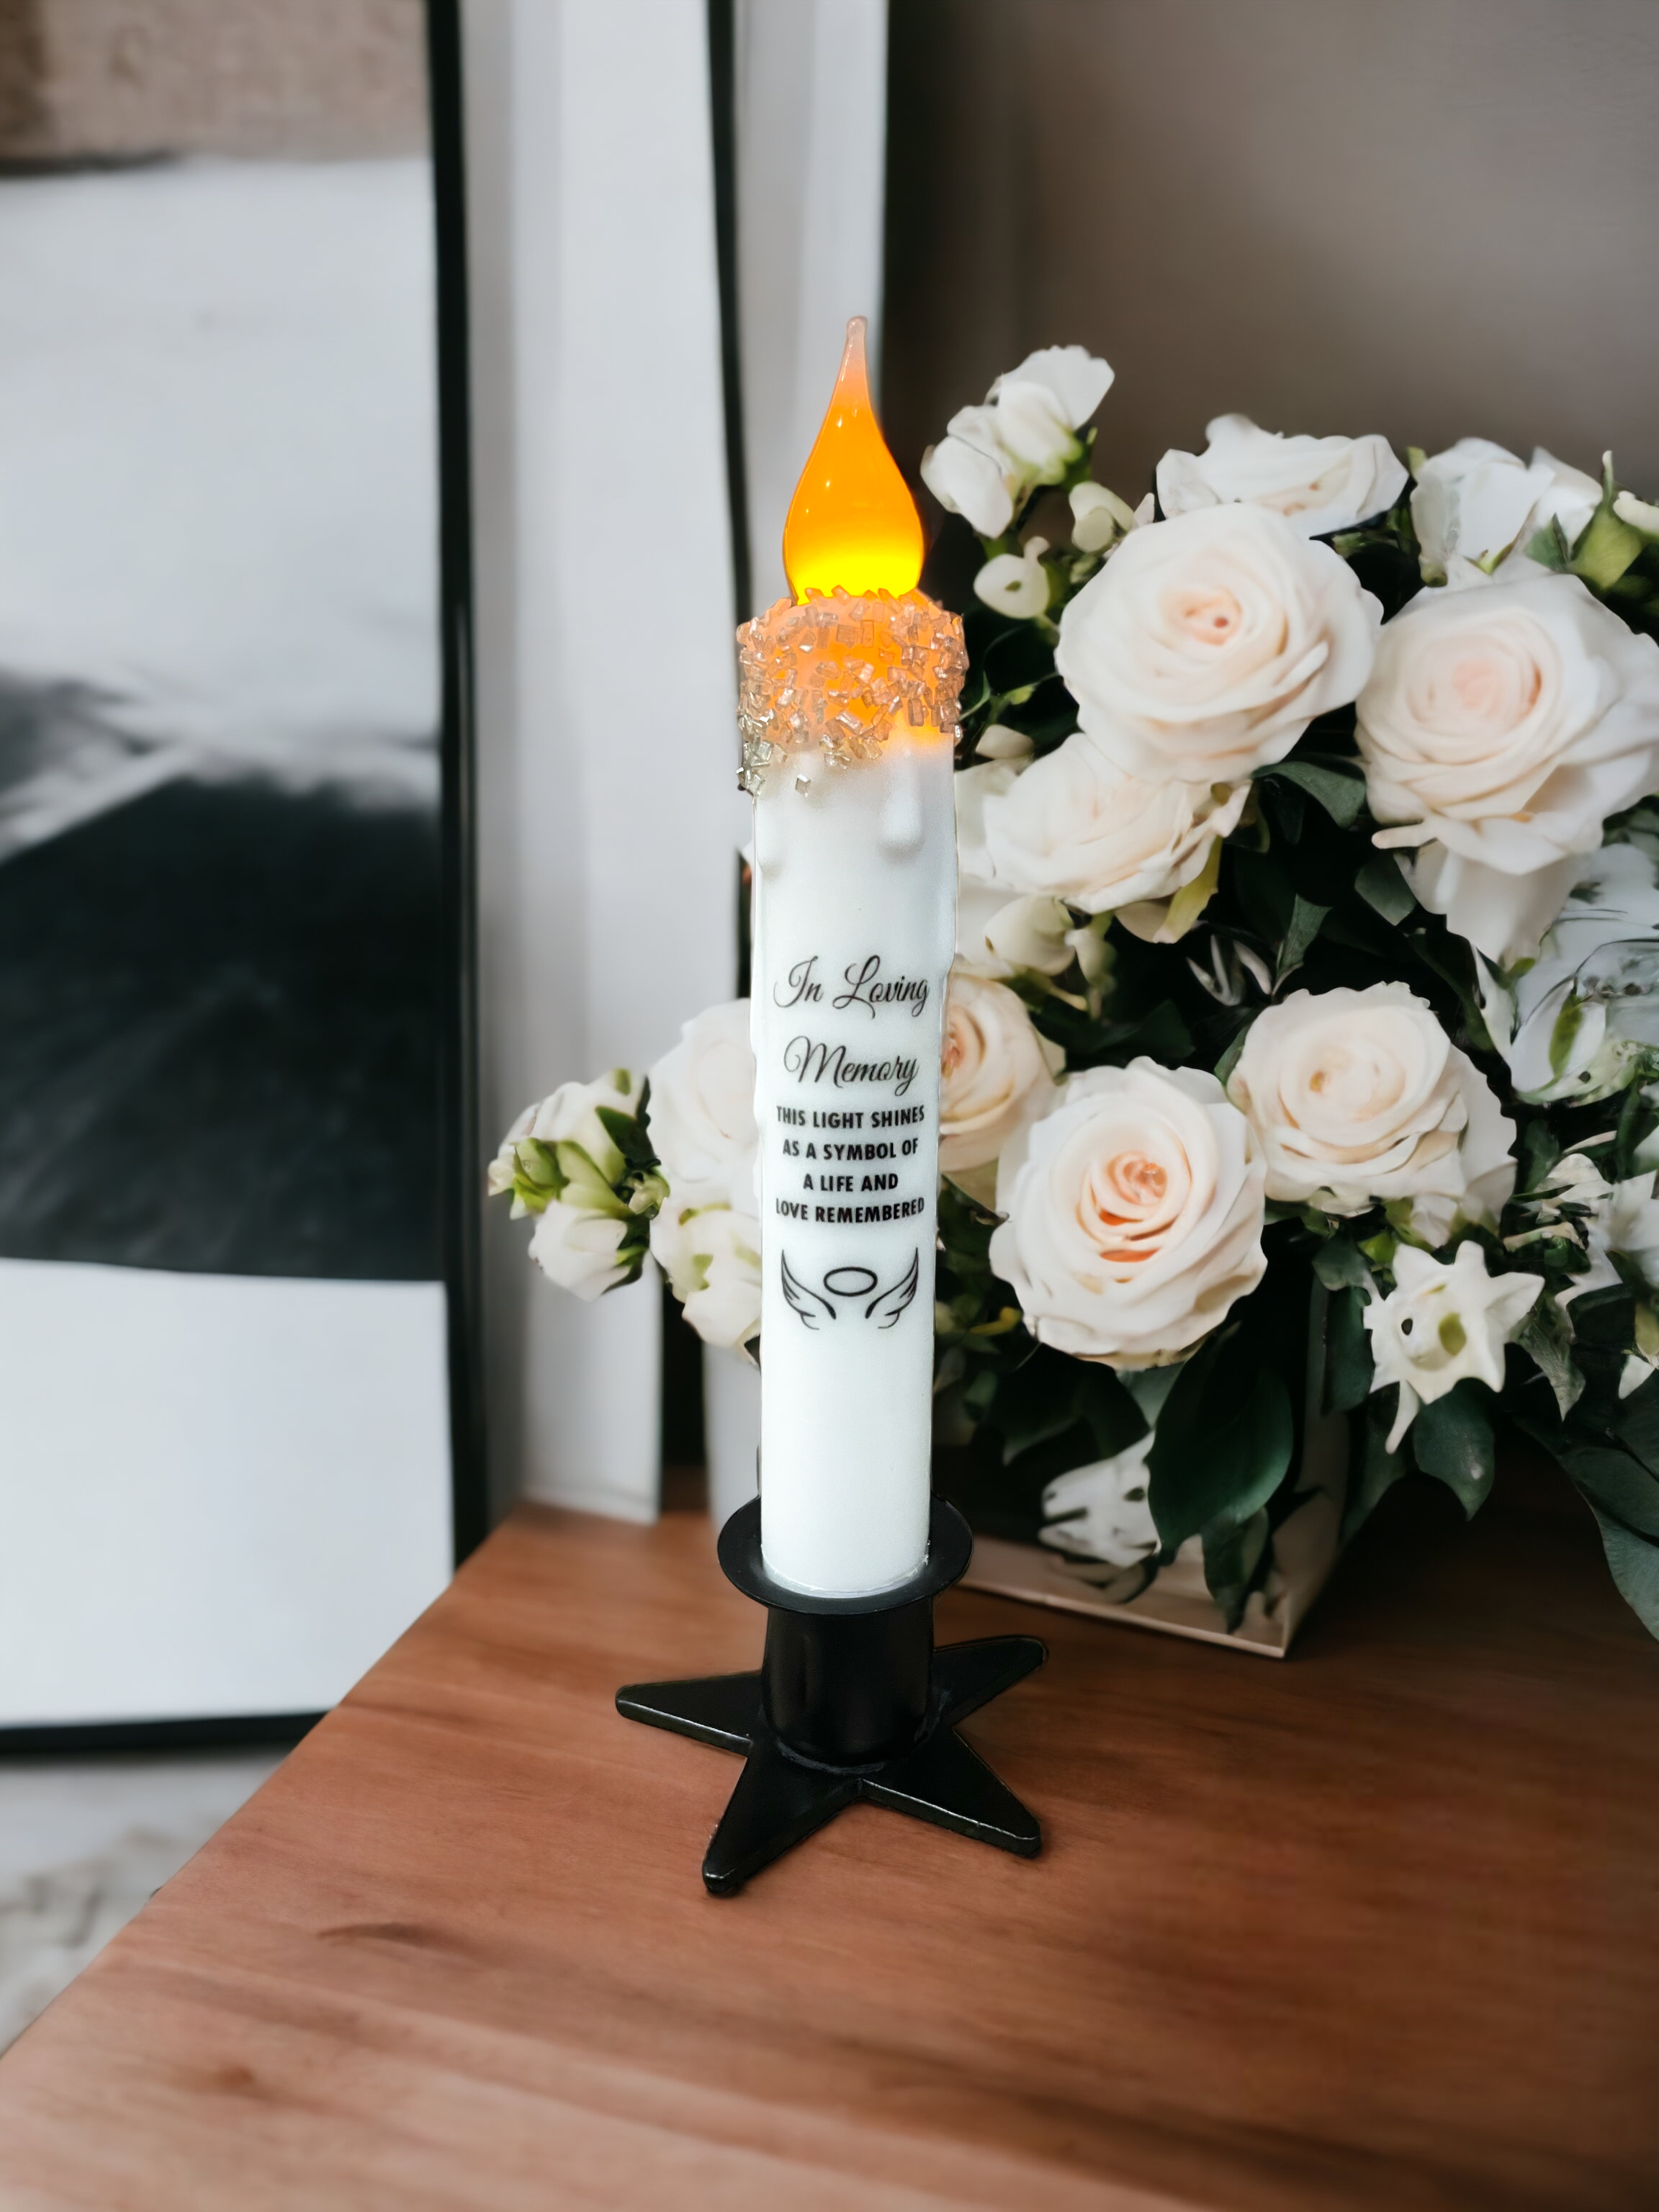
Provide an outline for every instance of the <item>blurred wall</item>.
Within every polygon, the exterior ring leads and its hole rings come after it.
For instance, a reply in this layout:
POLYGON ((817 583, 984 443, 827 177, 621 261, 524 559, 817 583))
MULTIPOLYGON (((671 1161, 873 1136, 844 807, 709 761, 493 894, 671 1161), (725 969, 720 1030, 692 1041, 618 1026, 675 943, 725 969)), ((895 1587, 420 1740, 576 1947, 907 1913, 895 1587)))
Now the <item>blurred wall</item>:
POLYGON ((951 412, 1034 346, 1077 339, 1107 356, 1119 377, 1102 410, 1097 473, 1133 500, 1169 446, 1201 447, 1208 416, 1238 409, 1275 430, 1385 434, 1431 450, 1473 432, 1528 452, 1535 441, 1591 470, 1610 444, 1626 481, 1659 491, 1659 6, 1649 0, 891 0, 885 415, 896 452, 910 469, 951 412))
POLYGON ((427 143, 423 0, 0 0, 0 161, 34 165, 129 158, 159 153, 207 153, 241 156, 376 155, 422 150, 427 143))

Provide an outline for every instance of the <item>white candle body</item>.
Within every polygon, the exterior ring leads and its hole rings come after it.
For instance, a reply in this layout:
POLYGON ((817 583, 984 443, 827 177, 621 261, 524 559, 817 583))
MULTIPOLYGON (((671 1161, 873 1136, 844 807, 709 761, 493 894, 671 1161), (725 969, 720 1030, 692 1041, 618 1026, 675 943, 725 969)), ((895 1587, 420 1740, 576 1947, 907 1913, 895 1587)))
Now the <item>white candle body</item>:
POLYGON ((839 1596, 875 1592, 903 1582, 923 1563, 928 1532, 940 1054, 944 1001, 953 949, 956 859, 951 745, 934 735, 919 741, 896 730, 877 760, 836 767, 816 762, 810 790, 799 792, 786 762, 755 800, 755 933, 751 1000, 761 1162, 763 1247, 761 1493, 763 1553, 769 1572, 798 1588, 839 1596))

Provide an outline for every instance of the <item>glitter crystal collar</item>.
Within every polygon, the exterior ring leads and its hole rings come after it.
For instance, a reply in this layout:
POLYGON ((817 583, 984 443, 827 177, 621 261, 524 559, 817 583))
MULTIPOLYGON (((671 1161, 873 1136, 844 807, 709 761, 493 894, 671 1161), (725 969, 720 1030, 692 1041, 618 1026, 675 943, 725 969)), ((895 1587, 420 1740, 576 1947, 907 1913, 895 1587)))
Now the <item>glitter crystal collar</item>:
MULTIPOLYGON (((839 587, 830 595, 811 592, 804 605, 786 598, 739 629, 740 666, 738 720, 744 744, 738 784, 751 795, 760 792, 769 766, 817 751, 831 764, 842 765, 878 757, 895 724, 935 730, 953 744, 966 659, 961 621, 919 592, 853 596, 839 587)), ((811 761, 800 760, 801 772, 810 778, 811 761)))

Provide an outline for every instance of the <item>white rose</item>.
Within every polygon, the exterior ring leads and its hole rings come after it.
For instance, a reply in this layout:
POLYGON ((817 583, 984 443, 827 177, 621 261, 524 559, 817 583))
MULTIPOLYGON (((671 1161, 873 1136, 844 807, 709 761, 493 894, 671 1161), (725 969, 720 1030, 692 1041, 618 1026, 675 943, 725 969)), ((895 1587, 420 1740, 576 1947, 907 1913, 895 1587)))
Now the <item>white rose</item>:
POLYGON ((1011 789, 1029 763, 1024 757, 1000 757, 959 772, 954 777, 959 877, 957 908, 957 969, 961 972, 1000 981, 1024 969, 1057 975, 1070 964, 1073 951, 1067 939, 1073 924, 1069 912, 1053 899, 1023 896, 998 878, 986 843, 985 810, 990 800, 1011 789))
POLYGON ((981 406, 962 410, 951 419, 947 437, 923 453, 920 472, 925 484, 947 512, 963 515, 981 538, 1000 538, 1012 523, 1023 476, 1018 464, 1000 443, 992 409, 981 406))
POLYGON ((974 580, 974 591, 982 602, 998 611, 1022 619, 1033 619, 1047 611, 1052 580, 1040 557, 1048 549, 1047 541, 1039 536, 1030 540, 1021 553, 998 555, 981 568, 974 580))
POLYGON ((1358 735, 1372 813, 1382 823, 1377 846, 1422 848, 1410 873, 1416 896, 1492 959, 1509 964, 1534 953, 1571 887, 1576 858, 1599 845, 1605 819, 1659 785, 1659 645, 1627 629, 1576 577, 1537 571, 1522 580, 1497 582, 1479 592, 1425 591, 1382 629, 1371 675, 1358 699, 1358 735))
POLYGON ((1613 511, 1616 518, 1650 539, 1659 539, 1659 505, 1644 500, 1627 489, 1622 489, 1614 495, 1613 511))
POLYGON ((529 1186, 532 1196, 514 1195, 513 1214, 535 1216, 529 1254, 551 1280, 589 1301, 633 1277, 637 1267, 617 1257, 623 1243, 636 1239, 638 1223, 630 1207, 611 1186, 622 1177, 626 1162, 598 1115, 603 1108, 635 1119, 638 1112, 641 1089, 629 1070, 617 1068, 593 1083, 568 1083, 516 1119, 489 1170, 489 1186, 494 1194, 529 1186))
MULTIPOLYGON (((1577 1163, 1575 1156, 1559 1163, 1551 1180, 1552 1189, 1565 1185, 1563 1195, 1594 1203, 1586 1226, 1589 1267, 1558 1296, 1563 1308, 1588 1291, 1619 1286, 1626 1279, 1612 1262, 1615 1252, 1651 1289, 1659 1289, 1659 1197, 1656 1197, 1656 1175, 1652 1169, 1610 1186, 1594 1171, 1568 1179, 1564 1171, 1577 1163)), ((1656 1371, 1656 1362, 1638 1347, 1627 1354, 1617 1390, 1620 1400, 1627 1397, 1656 1371)))
POLYGON ((1045 1522, 1039 1540, 1057 1549, 1123 1568, 1139 1564, 1156 1555, 1161 1545, 1147 1499, 1149 1479, 1146 1463, 1156 1432, 1152 1431, 1112 1458, 1071 1469, 1045 1486, 1042 1502, 1045 1522))
POLYGON ((1207 448, 1200 456, 1172 450, 1158 463, 1156 479, 1159 501, 1166 516, 1236 501, 1260 505, 1283 515, 1307 537, 1316 537, 1350 528, 1392 507, 1407 481, 1407 471, 1380 434, 1355 439, 1273 434, 1261 429, 1244 415, 1234 414, 1217 417, 1206 426, 1207 448))
POLYGON ((1060 975, 1070 965, 1085 933, 1073 928, 1070 910, 1060 901, 1041 896, 1018 896, 1000 906, 985 924, 984 940, 991 958, 1005 963, 1008 973, 1024 971, 1049 975, 1060 975))
POLYGON ((1043 390, 1066 425, 1074 429, 1084 424, 1101 403, 1115 380, 1115 373, 1103 359, 1091 355, 1085 348, 1077 344, 1044 348, 1028 356, 1017 368, 995 379, 987 397, 1002 410, 1011 391, 1035 386, 1043 390))
POLYGON ((631 1224, 623 1212, 599 1209, 591 1205, 552 1200, 537 1217, 528 1247, 531 1257, 552 1281, 590 1302, 625 1280, 631 1271, 616 1257, 631 1224))
POLYGON ((1142 518, 1118 496, 1099 483, 1086 480, 1073 486, 1067 495, 1073 519, 1072 534, 1073 544, 1081 552, 1103 551, 1116 538, 1138 526, 1142 518))
POLYGON ((1449 1040, 1429 1006, 1400 981, 1296 994, 1256 1017, 1227 1084, 1228 1097, 1251 1121, 1265 1161, 1267 1196, 1285 1203, 1316 1203, 1328 1212, 1352 1216, 1376 1202, 1410 1199, 1417 1231, 1437 1244, 1449 1237, 1460 1211, 1471 1218, 1494 1219, 1513 1189, 1516 1170, 1510 1150, 1516 1133, 1482 1074, 1449 1040))
POLYGON ((761 1318, 761 1224, 752 1211, 725 1203, 686 1204, 672 1194, 652 1224, 651 1249, 693 1328, 705 1342, 723 1349, 743 1346, 759 1332, 761 1318))
POLYGON ((1235 829, 1249 794, 1248 784, 1231 789, 1169 779, 1146 782, 1117 767, 1079 732, 1000 790, 985 793, 981 807, 985 850, 995 880, 1027 895, 1046 895, 1092 915, 1117 909, 1133 902, 1166 899, 1202 874, 1215 842, 1235 829))
POLYGON ((987 933, 1012 896, 1008 889, 997 884, 985 840, 984 810, 989 799, 1012 787, 1027 763, 1021 757, 994 757, 982 763, 958 772, 953 777, 958 862, 958 891, 957 905, 957 963, 961 971, 1000 981, 1016 972, 1011 963, 990 948, 987 933))
POLYGON ((1055 1093, 1054 1077, 1064 1054, 1039 1036, 1022 1000, 1004 984, 959 974, 950 978, 944 1030, 939 1111, 939 1162, 943 1170, 960 1181, 965 1173, 995 1161, 1012 1133, 1052 1104, 1055 1093))
POLYGON ((1526 547, 1537 530, 1559 519, 1570 548, 1586 526, 1600 501, 1601 487, 1595 479, 1558 461, 1539 447, 1529 467, 1506 449, 1483 439, 1467 438, 1425 462, 1412 495, 1411 508, 1425 580, 1457 586, 1482 583, 1498 568, 1512 569, 1527 560, 1526 547))
POLYGON ((1055 664, 1079 704, 1081 727, 1120 768, 1153 781, 1174 776, 1199 784, 1244 782, 1255 769, 1284 758, 1315 717, 1353 699, 1370 671, 1382 611, 1341 557, 1263 507, 1237 505, 1210 508, 1135 530, 1062 611, 1055 664))
POLYGON ((638 1113, 641 1089, 629 1070, 617 1068, 592 1083, 566 1082, 544 1100, 526 1109, 512 1125, 488 1171, 491 1194, 501 1194, 513 1187, 518 1145, 530 1138, 553 1147, 562 1143, 577 1146, 606 1182, 620 1176, 623 1164, 621 1153, 598 1116, 598 1109, 605 1108, 633 1119, 638 1113))
POLYGON ((1000 1159, 997 1204, 1006 1218, 993 1235, 991 1264, 1014 1287, 1029 1328, 1038 1340, 1071 1355, 1128 1370, 1165 1364, 1189 1352, 1261 1279, 1266 1265, 1261 1246, 1264 1170, 1248 1122, 1206 1072, 1163 1069, 1145 1057, 1123 1068, 1093 1069, 1068 1078, 1057 1107, 1015 1136, 1000 1159))
POLYGON ((750 1030, 750 1004, 745 998, 707 1009, 683 1027, 679 1042, 651 1068, 650 1136, 671 1190, 679 1199, 724 1199, 743 1212, 753 1210, 758 1135, 754 1108, 756 1068, 750 1030))
POLYGON ((1516 1094, 1531 1103, 1595 1102, 1623 1088, 1643 1048, 1659 1045, 1659 886, 1652 858, 1634 845, 1605 846, 1578 864, 1563 909, 1544 937, 1537 961, 1512 975, 1496 975, 1482 962, 1483 1009, 1492 1039, 1509 1065, 1516 1094))
POLYGON ((982 763, 1020 763, 1028 762, 1034 752, 1034 741, 1030 735, 1000 723, 992 723, 983 730, 975 744, 975 751, 982 763))
POLYGON ((1099 404, 1114 379, 1109 367, 1079 346, 1041 349, 994 384, 985 405, 963 409, 950 419, 945 439, 924 454, 921 471, 924 483, 948 511, 963 514, 981 537, 1000 537, 1031 489, 1040 483, 1058 483, 1083 449, 1074 433, 1099 404))
POLYGON ((1410 1245, 1398 1247, 1392 1263, 1397 1287, 1386 1299, 1373 1290, 1363 1318, 1371 1340, 1375 1390, 1399 1383, 1399 1406, 1387 1447, 1395 1450, 1422 1404, 1437 1401, 1468 1376, 1501 1392, 1504 1378, 1504 1346, 1522 1324, 1544 1286, 1544 1277, 1519 1272, 1490 1277, 1480 1245, 1471 1240, 1460 1245, 1451 1263, 1443 1262, 1410 1245))

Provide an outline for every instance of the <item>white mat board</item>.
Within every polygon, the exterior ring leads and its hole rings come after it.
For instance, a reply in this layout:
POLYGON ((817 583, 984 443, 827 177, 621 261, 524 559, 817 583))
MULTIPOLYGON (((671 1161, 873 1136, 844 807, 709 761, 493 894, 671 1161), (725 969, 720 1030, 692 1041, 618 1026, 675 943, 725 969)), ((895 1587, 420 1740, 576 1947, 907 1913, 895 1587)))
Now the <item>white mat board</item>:
POLYGON ((444 1293, 441 1285, 206 1276, 82 1265, 0 1260, 0 1727, 316 1711, 334 1703, 446 1583, 453 1559, 444 1293))

